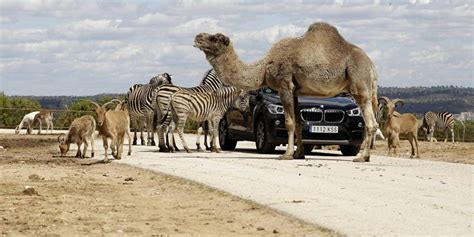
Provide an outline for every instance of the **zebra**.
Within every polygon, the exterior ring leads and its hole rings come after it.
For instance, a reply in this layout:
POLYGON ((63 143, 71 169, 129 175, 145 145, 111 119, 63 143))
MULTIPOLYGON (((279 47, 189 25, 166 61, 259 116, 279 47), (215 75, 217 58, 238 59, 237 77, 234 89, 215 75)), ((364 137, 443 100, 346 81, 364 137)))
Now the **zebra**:
POLYGON ((434 141, 433 134, 435 129, 444 130, 445 134, 445 138, 444 142, 446 142, 448 138, 448 129, 451 131, 452 143, 454 143, 454 128, 455 118, 451 113, 447 112, 435 112, 429 111, 423 114, 423 123, 421 127, 424 131, 426 136, 427 141, 431 142, 434 141))
POLYGON ((137 145, 137 126, 139 127, 140 133, 141 145, 145 145, 145 141, 143 135, 143 127, 147 125, 147 145, 155 145, 154 136, 154 129, 151 128, 152 117, 154 113, 154 101, 156 93, 157 88, 162 85, 171 83, 171 75, 167 73, 162 74, 151 78, 149 84, 136 84, 130 87, 128 92, 126 101, 127 106, 134 129, 134 134, 133 145, 137 145))
MULTIPOLYGON (((194 92, 204 92, 215 91, 226 86, 218 79, 216 72, 212 69, 209 69, 204 75, 202 80, 199 86, 189 88, 185 88, 170 84, 161 86, 158 90, 156 96, 156 102, 155 111, 156 117, 162 121, 166 120, 165 116, 171 116, 164 113, 168 110, 171 96, 178 91, 182 90, 194 92)), ((159 151, 164 152, 173 151, 169 145, 165 145, 164 135, 166 130, 171 131, 174 130, 166 128, 169 125, 161 125, 158 132, 159 138, 159 151)), ((205 144, 207 149, 207 133, 205 139, 205 144)), ((195 143, 200 147, 199 140, 195 143)), ((178 150, 174 143, 174 150, 178 150)), ((154 119, 155 123, 158 123, 157 119, 154 119)), ((174 140, 174 137, 171 139, 174 140)), ((168 134, 167 139, 168 141, 168 134)))
POLYGON ((199 92, 187 90, 180 90, 176 92, 171 96, 167 114, 171 112, 172 116, 164 116, 166 120, 161 122, 166 126, 170 121, 171 117, 175 123, 178 133, 184 148, 189 153, 191 152, 184 138, 184 127, 188 117, 198 122, 209 121, 209 125, 211 134, 211 152, 221 152, 217 147, 216 141, 218 136, 218 125, 227 110, 232 107, 236 108, 243 112, 247 110, 249 106, 249 99, 247 93, 243 90, 232 87, 224 87, 217 90, 208 92, 199 92))

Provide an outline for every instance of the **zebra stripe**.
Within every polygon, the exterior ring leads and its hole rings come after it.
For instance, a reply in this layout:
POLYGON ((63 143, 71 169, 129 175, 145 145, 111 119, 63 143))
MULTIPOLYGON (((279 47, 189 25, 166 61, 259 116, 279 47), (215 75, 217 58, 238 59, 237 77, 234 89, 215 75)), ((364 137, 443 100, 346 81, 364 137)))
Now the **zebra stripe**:
MULTIPOLYGON (((166 113, 168 110, 171 96, 178 91, 182 90, 194 92, 206 92, 218 90, 220 88, 224 87, 223 83, 218 78, 216 73, 213 69, 209 69, 204 75, 201 81, 199 86, 189 88, 185 88, 170 84, 161 86, 158 90, 156 94, 155 104, 155 108, 157 115, 158 121, 172 120, 166 117, 171 115, 166 113)), ((169 149, 165 147, 164 136, 164 131, 167 130, 165 125, 160 126, 159 137, 160 150, 165 151, 169 149)))
MULTIPOLYGON (((212 151, 220 152, 217 148, 216 141, 218 135, 217 130, 218 125, 227 110, 232 107, 236 108, 242 111, 248 110, 248 102, 242 102, 247 101, 243 91, 234 87, 224 87, 215 91, 207 92, 198 92, 187 90, 181 90, 172 95, 170 102, 170 109, 173 114, 173 118, 181 140, 186 151, 190 152, 183 135, 185 123, 188 118, 198 122, 209 121, 211 133, 211 145, 212 151)), ((168 120, 164 122, 165 127, 170 121, 168 120)))
MULTIPOLYGON (((127 96, 127 107, 132 121, 134 125, 137 125, 137 120, 144 119, 147 126, 151 125, 149 117, 153 114, 154 110, 154 105, 156 90, 160 85, 171 83, 171 76, 167 73, 165 73, 154 77, 150 79, 150 83, 145 85, 141 84, 136 84, 130 87, 127 96)), ((148 135, 148 141, 149 145, 154 142, 152 136, 148 135)), ((134 144, 136 144, 136 130, 135 128, 134 139, 134 144)), ((143 136, 141 136, 142 142, 143 144, 143 136)), ((143 126, 140 126, 141 131, 143 126)), ((150 128, 148 132, 151 133, 150 128)))
POLYGON ((445 142, 447 141, 448 137, 448 129, 451 131, 452 141, 454 144, 454 127, 455 119, 453 115, 451 113, 447 112, 436 112, 428 111, 430 112, 426 112, 423 116, 423 123, 422 128, 425 132, 427 140, 431 142, 433 139, 433 134, 435 130, 441 130, 445 132, 445 142))

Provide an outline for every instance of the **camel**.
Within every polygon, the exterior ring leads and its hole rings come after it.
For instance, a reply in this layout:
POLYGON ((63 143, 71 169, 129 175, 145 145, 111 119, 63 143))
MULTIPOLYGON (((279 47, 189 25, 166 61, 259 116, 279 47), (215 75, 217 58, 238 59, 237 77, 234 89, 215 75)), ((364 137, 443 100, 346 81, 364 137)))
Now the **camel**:
POLYGON ((278 91, 284 108, 285 124, 288 131, 288 144, 286 152, 278 158, 288 160, 295 158, 304 158, 304 150, 302 142, 302 129, 300 112, 298 108, 298 95, 324 98, 335 96, 342 92, 350 92, 362 110, 366 125, 366 135, 364 139, 364 151, 355 158, 353 162, 370 162, 370 142, 378 125, 375 119, 374 112, 377 107, 377 74, 374 65, 368 56, 358 47, 344 40, 335 27, 326 23, 316 22, 311 25, 305 34, 300 37, 283 39, 273 45, 265 57, 251 64, 247 64, 240 60, 234 49, 229 37, 221 33, 214 34, 202 33, 195 36, 194 46, 204 52, 206 58, 213 67, 220 79, 226 84, 247 90, 254 90, 266 86, 278 91), (297 148, 295 153, 294 148, 295 134, 297 148))

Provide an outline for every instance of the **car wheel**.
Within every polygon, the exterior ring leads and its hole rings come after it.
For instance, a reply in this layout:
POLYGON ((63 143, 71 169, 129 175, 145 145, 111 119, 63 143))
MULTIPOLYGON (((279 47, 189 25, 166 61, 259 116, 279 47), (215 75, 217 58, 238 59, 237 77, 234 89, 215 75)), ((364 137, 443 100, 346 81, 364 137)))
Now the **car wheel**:
POLYGON ((231 151, 235 149, 237 142, 237 140, 231 139, 229 138, 228 134, 228 130, 227 123, 225 119, 222 119, 219 124, 219 144, 222 150, 224 150, 231 151))
POLYGON ((354 156, 358 154, 360 150, 360 144, 359 146, 355 145, 340 145, 340 149, 343 155, 346 156, 354 156))
POLYGON ((275 149, 275 145, 268 142, 268 130, 263 119, 260 118, 258 122, 257 123, 255 134, 256 142, 256 146, 257 152, 262 153, 273 153, 275 149))

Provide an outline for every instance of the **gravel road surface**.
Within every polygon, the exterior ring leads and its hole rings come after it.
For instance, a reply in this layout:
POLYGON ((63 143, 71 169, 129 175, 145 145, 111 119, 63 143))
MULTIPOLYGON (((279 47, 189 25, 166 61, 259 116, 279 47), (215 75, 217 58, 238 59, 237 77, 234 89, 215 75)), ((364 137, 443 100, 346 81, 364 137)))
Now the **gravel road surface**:
MULTIPOLYGON (((343 234, 354 235, 460 235, 473 236, 473 190, 474 166, 470 165, 377 156, 373 157, 370 163, 352 163, 353 157, 344 157, 335 152, 313 153, 304 160, 281 161, 276 159, 277 155, 263 155, 255 153, 254 142, 240 142, 234 152, 213 153, 205 152, 186 153, 182 151, 175 153, 158 153, 156 147, 134 146, 134 153, 119 162, 185 178, 228 192, 237 196, 255 201, 309 222, 335 230, 343 234)), ((186 135, 189 144, 194 144, 195 135, 186 135)))

